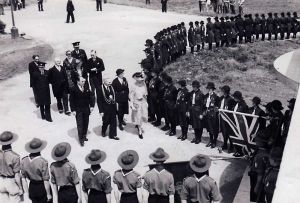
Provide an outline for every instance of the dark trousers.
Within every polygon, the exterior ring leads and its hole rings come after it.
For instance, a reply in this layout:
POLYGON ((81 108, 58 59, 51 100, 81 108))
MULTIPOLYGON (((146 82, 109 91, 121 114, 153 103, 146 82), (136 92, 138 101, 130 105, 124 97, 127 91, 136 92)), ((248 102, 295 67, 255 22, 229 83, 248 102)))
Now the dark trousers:
POLYGON ((103 119, 102 132, 105 133, 109 125, 109 137, 116 137, 117 135, 117 131, 116 127, 117 123, 116 117, 116 113, 108 112, 104 112, 103 119))
POLYGON ((216 144, 218 136, 218 118, 216 114, 214 117, 206 117, 207 129, 209 133, 210 139, 210 143, 215 144, 216 144))
POLYGON ((25 8, 25 0, 21 0, 22 4, 22 7, 25 8))
POLYGON ((29 197, 32 202, 33 203, 47 203, 47 194, 44 186, 44 182, 42 181, 30 181, 29 188, 29 197))
POLYGON ((150 194, 148 198, 148 203, 169 203, 169 196, 153 195, 150 194))
POLYGON ((57 103, 57 107, 59 111, 62 111, 69 112, 68 100, 68 96, 67 92, 63 92, 62 94, 56 97, 57 103))
POLYGON ((128 102, 119 102, 118 105, 118 110, 117 114, 119 123, 119 125, 124 122, 124 115, 127 114, 128 114, 128 102))
POLYGON ((191 46, 190 49, 191 49, 191 53, 194 53, 194 46, 191 46))
POLYGON ((138 193, 123 193, 121 194, 120 203, 139 203, 138 201, 137 194, 138 193))
POLYGON ((89 117, 90 113, 87 109, 86 111, 76 111, 76 119, 78 135, 79 141, 81 141, 85 138, 86 138, 89 122, 89 117))
POLYGON ((235 6, 234 5, 230 5, 230 9, 232 14, 233 14, 237 13, 235 11, 235 6))
POLYGON ((43 11, 43 0, 40 0, 38 3, 38 9, 39 11, 43 11))
POLYGON ((261 35, 262 34, 261 40, 264 41, 265 39, 265 31, 262 31, 261 35))
POLYGON ((32 88, 34 97, 35 104, 37 105, 37 99, 35 98, 37 98, 36 94, 36 90, 33 86, 32 88))
POLYGON ((194 129, 195 135, 195 140, 197 141, 201 141, 202 139, 203 128, 196 128, 194 129))
POLYGON ((202 12, 202 4, 200 0, 199 3, 199 11, 202 12))
POLYGON ((102 10, 102 0, 96 0, 96 8, 98 12, 99 10, 99 8, 101 12, 102 10))
POLYGON ((225 121, 220 118, 220 125, 223 138, 224 142, 223 146, 226 148, 228 147, 228 141, 229 139, 230 147, 231 149, 233 146, 233 144, 229 136, 231 131, 230 129, 231 129, 226 122, 227 121, 225 121))
POLYGON ((166 105, 166 110, 168 121, 170 122, 171 132, 175 132, 176 134, 176 123, 177 119, 176 110, 175 108, 171 108, 167 106, 166 105))
POLYGON ((268 31, 268 40, 271 40, 272 36, 272 32, 270 31, 268 31))
POLYGON ((75 21, 75 20, 73 12, 67 12, 67 21, 65 22, 69 23, 70 17, 71 17, 73 24, 75 21))
POLYGON ((51 120, 50 103, 49 105, 40 105, 40 109, 41 117, 42 119, 51 120))
POLYGON ((209 50, 212 50, 212 43, 208 43, 209 46, 209 50))
POLYGON ((150 0, 146 0, 146 4, 150 4, 150 0))
POLYGON ((58 192, 58 203, 77 203, 78 197, 75 186, 64 186, 60 187, 60 188, 58 192))
POLYGON ((181 128, 182 132, 182 135, 187 135, 188 127, 188 117, 186 116, 186 112, 182 111, 182 112, 179 111, 177 112, 179 124, 181 128))
POLYGON ((107 203, 106 194, 104 192, 95 190, 93 189, 92 188, 89 192, 88 197, 88 203, 107 203))
POLYGON ((162 2, 162 12, 167 12, 167 2, 162 2))
POLYGON ((156 119, 156 121, 160 123, 161 121, 162 116, 161 111, 160 105, 158 99, 154 98, 150 98, 150 108, 153 113, 153 114, 156 119))
POLYGON ((278 31, 276 31, 278 30, 274 31, 274 33, 273 33, 275 37, 274 39, 277 40, 278 38, 278 31))

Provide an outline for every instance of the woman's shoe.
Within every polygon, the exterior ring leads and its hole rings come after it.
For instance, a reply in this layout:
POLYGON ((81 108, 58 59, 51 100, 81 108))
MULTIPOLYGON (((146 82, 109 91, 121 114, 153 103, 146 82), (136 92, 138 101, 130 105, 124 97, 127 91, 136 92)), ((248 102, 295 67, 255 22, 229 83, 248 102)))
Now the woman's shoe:
POLYGON ((141 132, 139 135, 140 140, 141 139, 143 139, 143 134, 141 132))

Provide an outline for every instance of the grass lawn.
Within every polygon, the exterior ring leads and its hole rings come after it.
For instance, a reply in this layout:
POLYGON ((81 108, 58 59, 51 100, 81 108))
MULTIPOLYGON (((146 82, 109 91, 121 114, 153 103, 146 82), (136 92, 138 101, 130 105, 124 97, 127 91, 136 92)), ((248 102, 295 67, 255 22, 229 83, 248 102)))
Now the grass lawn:
POLYGON ((38 54, 41 56, 40 61, 47 61, 53 55, 53 50, 51 46, 43 42, 32 39, 26 39, 20 38, 12 40, 10 35, 8 34, 6 35, 0 35, 0 42, 1 46, 0 55, 0 82, 5 80, 19 73, 24 73, 22 72, 28 71, 28 64, 32 59, 33 54, 38 54))
MULTIPOLYGON (((300 12, 300 0, 245 0, 244 7, 244 13, 258 13, 279 12, 296 11, 300 12)), ((198 0, 168 0, 168 10, 170 11, 187 14, 191 14, 200 15, 198 4, 198 0)), ((161 10, 161 0, 151 0, 151 5, 146 5, 144 0, 106 0, 110 3, 123 5, 139 7, 153 9, 157 10, 161 10)), ((201 15, 205 15, 214 16, 214 12, 209 11, 201 13, 201 15)))
POLYGON ((232 87, 232 92, 238 90, 242 92, 248 104, 251 105, 251 99, 255 96, 261 97, 263 103, 276 99, 282 100, 283 104, 287 104, 287 98, 296 97, 298 85, 294 82, 280 75, 273 67, 273 63, 275 59, 286 52, 291 51, 300 47, 300 40, 299 38, 295 40, 256 42, 248 45, 243 44, 236 47, 214 49, 214 51, 202 50, 194 55, 189 53, 185 56, 182 57, 176 62, 167 66, 165 70, 176 80, 183 79, 187 79, 190 86, 193 79, 199 80, 202 85, 201 89, 206 93, 205 84, 210 81, 214 82, 218 88, 219 87, 226 84, 232 87))

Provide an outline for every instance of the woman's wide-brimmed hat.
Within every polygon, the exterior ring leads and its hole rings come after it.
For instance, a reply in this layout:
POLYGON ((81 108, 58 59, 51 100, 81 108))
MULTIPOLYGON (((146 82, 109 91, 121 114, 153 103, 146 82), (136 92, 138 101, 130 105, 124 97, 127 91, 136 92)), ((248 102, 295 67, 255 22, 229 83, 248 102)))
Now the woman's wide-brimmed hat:
POLYGON ((14 133, 13 133, 10 131, 3 131, 5 132, 1 133, 0 138, 0 145, 7 145, 11 144, 17 140, 18 139, 18 135, 14 133))
POLYGON ((139 81, 143 81, 144 79, 143 74, 141 72, 137 72, 135 73, 134 73, 132 77, 136 80, 139 81))
POLYGON ((37 153, 42 151, 47 146, 47 142, 38 138, 33 138, 32 140, 25 144, 25 150, 30 153, 37 153))
POLYGON ((133 150, 127 150, 123 152, 119 155, 119 156, 117 161, 119 165, 122 169, 129 170, 133 169, 137 164, 139 160, 139 156, 137 152, 133 150))
POLYGON ((122 69, 117 69, 116 72, 117 77, 118 76, 124 72, 126 70, 122 69))
POLYGON ((85 160, 88 164, 93 165, 99 164, 103 162, 106 158, 106 153, 103 151, 96 149, 92 150, 91 151, 86 157, 85 160))
POLYGON ((71 149, 71 145, 69 143, 65 142, 61 142, 54 146, 54 149, 53 147, 51 155, 53 159, 57 161, 61 161, 68 157, 69 153, 70 155, 71 149))
POLYGON ((208 156, 200 154, 197 155, 191 158, 190 162, 189 163, 191 168, 194 172, 201 173, 205 172, 210 168, 211 164, 211 160, 208 156))
POLYGON ((155 162, 162 162, 166 161, 169 157, 169 154, 164 151, 165 150, 161 148, 157 148, 155 152, 151 153, 149 157, 155 162))

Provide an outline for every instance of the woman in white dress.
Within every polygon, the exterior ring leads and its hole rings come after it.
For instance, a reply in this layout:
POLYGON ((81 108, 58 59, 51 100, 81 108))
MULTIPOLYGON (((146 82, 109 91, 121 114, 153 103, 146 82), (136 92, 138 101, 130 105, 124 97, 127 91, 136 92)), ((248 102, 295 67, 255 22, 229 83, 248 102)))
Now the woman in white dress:
POLYGON ((148 113, 147 92, 147 88, 144 79, 143 75, 141 72, 137 72, 131 76, 135 79, 135 83, 132 86, 130 90, 130 107, 132 110, 132 121, 135 126, 138 130, 138 134, 140 139, 143 139, 143 123, 147 122, 148 117, 148 113))

